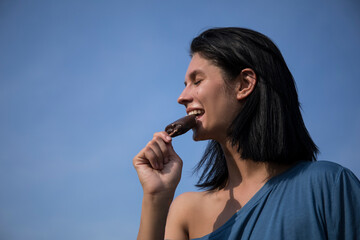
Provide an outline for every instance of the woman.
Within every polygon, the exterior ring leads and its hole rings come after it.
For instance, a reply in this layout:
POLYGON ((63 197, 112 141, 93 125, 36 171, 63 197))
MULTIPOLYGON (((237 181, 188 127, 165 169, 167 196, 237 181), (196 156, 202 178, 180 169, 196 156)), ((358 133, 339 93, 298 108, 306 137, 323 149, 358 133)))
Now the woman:
POLYGON ((191 54, 192 58, 185 76, 185 88, 177 101, 185 106, 187 114, 196 114, 196 125, 193 129, 194 141, 211 140, 197 168, 203 170, 197 186, 205 191, 184 193, 173 201, 174 193, 181 176, 182 161, 173 149, 170 136, 165 132, 155 133, 153 139, 134 157, 133 162, 144 191, 141 220, 138 239, 198 239, 356 239, 360 234, 360 207, 360 184, 358 179, 348 170, 336 164, 327 162, 316 162, 317 148, 306 130, 300 111, 294 80, 278 48, 265 36, 252 30, 240 28, 219 28, 207 30, 194 39, 191 45, 191 54))

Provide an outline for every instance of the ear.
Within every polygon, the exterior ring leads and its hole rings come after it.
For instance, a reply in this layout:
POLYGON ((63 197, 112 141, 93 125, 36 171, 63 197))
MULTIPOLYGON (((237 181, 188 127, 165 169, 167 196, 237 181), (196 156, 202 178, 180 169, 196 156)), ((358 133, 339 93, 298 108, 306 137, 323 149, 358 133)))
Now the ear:
POLYGON ((252 69, 248 68, 246 68, 242 70, 238 77, 237 94, 237 100, 243 100, 249 96, 254 89, 257 81, 257 78, 255 73, 252 69))

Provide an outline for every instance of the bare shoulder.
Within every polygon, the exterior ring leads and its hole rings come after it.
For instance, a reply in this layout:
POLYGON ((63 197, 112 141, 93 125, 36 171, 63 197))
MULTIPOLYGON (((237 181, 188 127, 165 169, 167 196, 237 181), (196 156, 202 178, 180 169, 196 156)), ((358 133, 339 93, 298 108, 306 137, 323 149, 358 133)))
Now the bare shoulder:
POLYGON ((191 217, 195 214, 199 213, 200 209, 199 209, 203 202, 204 198, 206 194, 203 192, 187 192, 182 194, 175 198, 170 207, 167 219, 166 230, 166 239, 189 239, 189 222, 191 222, 191 217))
POLYGON ((173 203, 174 208, 177 208, 183 206, 188 208, 197 207, 193 205, 197 205, 199 200, 204 200, 205 194, 204 192, 187 192, 183 193, 176 198, 173 203), (181 206, 178 206, 179 205, 181 206))
POLYGON ((202 211, 202 210, 204 206, 208 202, 209 196, 206 192, 185 192, 177 197, 173 202, 170 208, 170 211, 173 211, 178 216, 183 216, 184 220, 187 221, 190 216, 193 216, 193 214, 202 211))
POLYGON ((202 192, 185 192, 175 198, 170 207, 169 214, 168 218, 174 218, 178 219, 186 224, 189 213, 194 213, 199 207, 203 201, 204 199, 204 193, 202 192))

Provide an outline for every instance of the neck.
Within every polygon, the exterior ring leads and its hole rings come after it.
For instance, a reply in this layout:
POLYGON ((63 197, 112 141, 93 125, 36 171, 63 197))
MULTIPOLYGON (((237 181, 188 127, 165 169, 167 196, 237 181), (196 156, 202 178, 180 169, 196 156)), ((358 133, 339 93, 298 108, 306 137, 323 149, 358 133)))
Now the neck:
POLYGON ((228 141, 221 145, 226 159, 228 170, 229 175, 228 179, 227 188, 233 188, 240 185, 248 184, 252 184, 262 185, 266 183, 269 179, 287 170, 290 166, 273 163, 265 162, 256 162, 251 159, 245 159, 241 157, 241 151, 239 152, 237 151, 237 147, 232 146, 230 142, 228 141))

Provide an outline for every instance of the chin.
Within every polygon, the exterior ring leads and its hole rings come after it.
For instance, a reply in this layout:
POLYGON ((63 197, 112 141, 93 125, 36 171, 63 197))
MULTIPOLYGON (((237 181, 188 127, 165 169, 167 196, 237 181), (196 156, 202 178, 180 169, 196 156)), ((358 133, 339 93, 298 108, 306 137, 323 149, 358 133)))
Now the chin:
POLYGON ((193 134, 193 140, 196 141, 201 141, 203 140, 199 138, 194 136, 193 134))
POLYGON ((198 132, 199 131, 194 130, 193 133, 193 140, 195 141, 199 141, 210 140, 210 138, 205 135, 198 132))

